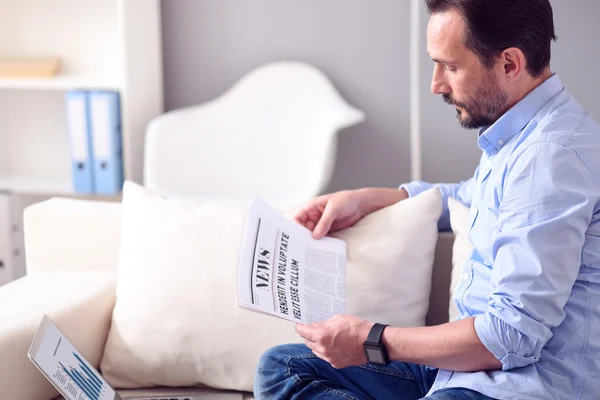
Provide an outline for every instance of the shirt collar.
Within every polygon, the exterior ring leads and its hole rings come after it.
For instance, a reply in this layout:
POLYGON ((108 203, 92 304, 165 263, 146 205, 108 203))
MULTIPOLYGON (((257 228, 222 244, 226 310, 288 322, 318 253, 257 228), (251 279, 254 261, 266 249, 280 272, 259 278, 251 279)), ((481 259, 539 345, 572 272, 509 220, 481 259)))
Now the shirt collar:
POLYGON ((549 101, 565 89, 558 75, 554 74, 552 76, 537 87, 514 106, 501 117, 492 125, 488 127, 481 128, 478 140, 478 146, 489 156, 495 154, 507 143, 522 130, 549 101))

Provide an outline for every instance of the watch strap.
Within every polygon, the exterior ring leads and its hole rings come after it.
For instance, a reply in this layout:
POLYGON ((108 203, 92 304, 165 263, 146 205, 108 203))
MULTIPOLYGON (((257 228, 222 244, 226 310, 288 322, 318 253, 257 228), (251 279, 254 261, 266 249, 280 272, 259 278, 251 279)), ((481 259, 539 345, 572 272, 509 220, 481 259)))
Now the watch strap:
POLYGON ((381 342, 381 337, 385 328, 390 325, 385 324, 375 323, 371 329, 366 340, 367 343, 376 344, 380 344, 381 342))

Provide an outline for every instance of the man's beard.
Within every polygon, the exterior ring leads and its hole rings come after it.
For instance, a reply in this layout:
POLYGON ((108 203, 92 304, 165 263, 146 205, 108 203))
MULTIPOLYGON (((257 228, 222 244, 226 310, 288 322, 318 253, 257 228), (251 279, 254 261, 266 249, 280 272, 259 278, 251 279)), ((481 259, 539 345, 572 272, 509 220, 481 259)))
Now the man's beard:
POLYGON ((461 111, 457 109, 457 121, 466 129, 476 129, 489 126, 496 122, 505 111, 507 100, 507 96, 496 84, 490 77, 487 77, 476 90, 474 95, 470 97, 468 104, 456 101, 448 94, 443 94, 443 98, 446 103, 463 109, 467 115, 463 117, 461 111))

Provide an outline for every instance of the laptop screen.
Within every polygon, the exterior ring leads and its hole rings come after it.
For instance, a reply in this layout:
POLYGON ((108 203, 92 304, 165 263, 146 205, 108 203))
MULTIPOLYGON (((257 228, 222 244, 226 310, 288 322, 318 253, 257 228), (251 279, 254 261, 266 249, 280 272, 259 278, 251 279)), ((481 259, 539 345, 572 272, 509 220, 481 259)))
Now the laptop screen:
POLYGON ((29 355, 33 362, 61 393, 68 400, 113 400, 119 398, 111 387, 107 384, 99 373, 91 366, 53 322, 45 316, 32 344, 29 355))

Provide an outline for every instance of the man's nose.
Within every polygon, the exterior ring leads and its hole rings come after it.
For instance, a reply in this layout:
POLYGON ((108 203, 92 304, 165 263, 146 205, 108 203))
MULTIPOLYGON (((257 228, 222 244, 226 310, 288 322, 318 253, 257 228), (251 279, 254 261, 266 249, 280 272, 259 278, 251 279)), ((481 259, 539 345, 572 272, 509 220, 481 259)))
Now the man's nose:
POLYGON ((443 74, 440 70, 438 66, 436 66, 433 73, 431 85, 431 92, 436 95, 442 95, 440 94, 450 93, 450 88, 446 83, 443 78, 443 74))
POLYGON ((438 95, 447 94, 445 93, 450 93, 449 87, 443 83, 438 81, 432 81, 431 90, 432 93, 438 95))

